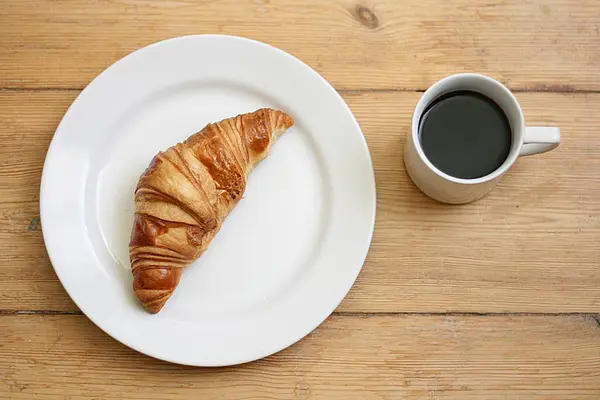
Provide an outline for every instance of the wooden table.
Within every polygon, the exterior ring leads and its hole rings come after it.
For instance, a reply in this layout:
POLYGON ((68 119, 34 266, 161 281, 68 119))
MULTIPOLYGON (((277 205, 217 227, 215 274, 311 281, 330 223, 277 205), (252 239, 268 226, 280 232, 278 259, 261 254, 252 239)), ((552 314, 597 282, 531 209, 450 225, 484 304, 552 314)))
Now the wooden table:
POLYGON ((596 0, 376 0, 368 1, 268 0, 224 1, 196 0, 0 1, 0 398, 5 399, 453 399, 600 399, 600 3, 596 0), (203 33, 225 33, 250 37, 273 44, 303 59, 333 84, 352 108, 367 138, 376 172, 378 199, 377 221, 371 250, 359 280, 335 313, 306 339, 276 355, 239 367, 207 369, 176 366, 141 355, 110 338, 83 316, 60 285, 45 252, 39 220, 38 193, 43 160, 55 128, 71 102, 95 75, 124 55, 144 45, 170 37, 203 33), (459 71, 480 71, 501 80, 518 94, 528 123, 561 126, 563 144, 553 153, 521 159, 490 196, 471 205, 448 207, 428 199, 411 184, 403 167, 402 154, 411 112, 422 90, 440 77, 459 71))

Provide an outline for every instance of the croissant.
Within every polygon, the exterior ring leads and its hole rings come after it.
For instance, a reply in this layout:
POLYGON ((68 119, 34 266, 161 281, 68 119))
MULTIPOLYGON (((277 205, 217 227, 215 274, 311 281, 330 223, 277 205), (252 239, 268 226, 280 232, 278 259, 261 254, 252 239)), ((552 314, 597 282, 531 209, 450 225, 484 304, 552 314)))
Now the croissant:
POLYGON ((202 255, 220 228, 224 220, 243 195, 249 174, 256 165, 267 156, 271 146, 282 133, 295 123, 285 112, 271 109, 260 109, 254 112, 209 124, 200 131, 185 140, 156 155, 141 176, 135 190, 135 216, 129 246, 134 294, 149 313, 158 313, 173 293, 181 278, 182 270, 202 255))

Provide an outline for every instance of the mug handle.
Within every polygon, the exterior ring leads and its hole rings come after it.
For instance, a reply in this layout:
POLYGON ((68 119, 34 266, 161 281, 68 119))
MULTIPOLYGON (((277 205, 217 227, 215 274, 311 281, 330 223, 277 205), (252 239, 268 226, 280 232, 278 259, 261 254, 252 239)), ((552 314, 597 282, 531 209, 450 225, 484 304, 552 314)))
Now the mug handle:
POLYGON ((546 152, 552 150, 558 146, 560 142, 560 129, 557 127, 525 127, 525 133, 524 142, 518 156, 527 156, 546 152))

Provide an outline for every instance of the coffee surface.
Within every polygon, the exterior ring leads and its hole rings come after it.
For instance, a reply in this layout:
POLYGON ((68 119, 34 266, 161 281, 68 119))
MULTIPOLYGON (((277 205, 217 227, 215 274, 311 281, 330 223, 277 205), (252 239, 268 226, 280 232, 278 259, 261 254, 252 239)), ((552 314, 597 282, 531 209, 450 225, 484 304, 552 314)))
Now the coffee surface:
POLYGON ((426 156, 432 164, 445 173, 454 177, 466 179, 473 179, 488 175, 500 167, 508 156, 511 147, 512 139, 511 127, 508 119, 501 107, 485 95, 470 91, 457 91, 445 95, 437 99, 428 106, 421 118, 419 126, 419 133, 422 147, 426 156))

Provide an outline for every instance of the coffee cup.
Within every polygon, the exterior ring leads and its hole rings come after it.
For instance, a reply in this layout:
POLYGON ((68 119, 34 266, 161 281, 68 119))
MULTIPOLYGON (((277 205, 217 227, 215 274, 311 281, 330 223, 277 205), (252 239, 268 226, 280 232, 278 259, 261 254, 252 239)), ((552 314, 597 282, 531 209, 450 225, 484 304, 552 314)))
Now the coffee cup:
POLYGON ((418 188, 427 195, 443 203, 460 204, 471 202, 484 197, 493 189, 500 179, 514 164, 518 157, 548 152, 560 144, 560 130, 556 127, 526 127, 521 106, 511 91, 499 82, 487 76, 473 73, 462 73, 443 78, 426 90, 416 105, 412 119, 412 127, 405 146, 405 166, 410 177, 418 188))

